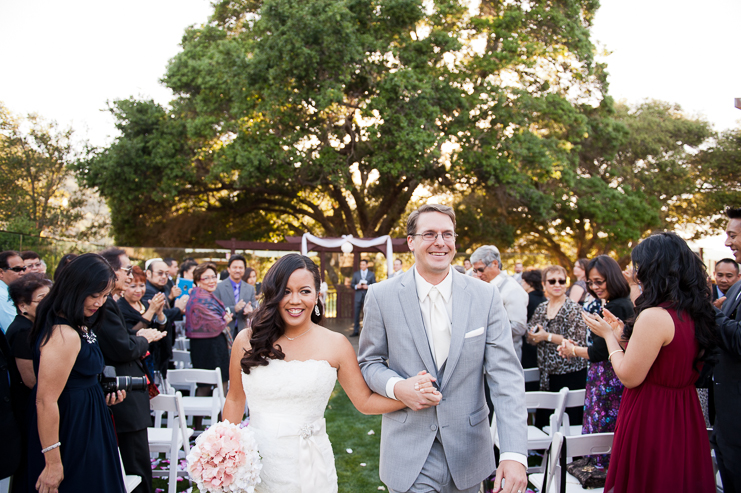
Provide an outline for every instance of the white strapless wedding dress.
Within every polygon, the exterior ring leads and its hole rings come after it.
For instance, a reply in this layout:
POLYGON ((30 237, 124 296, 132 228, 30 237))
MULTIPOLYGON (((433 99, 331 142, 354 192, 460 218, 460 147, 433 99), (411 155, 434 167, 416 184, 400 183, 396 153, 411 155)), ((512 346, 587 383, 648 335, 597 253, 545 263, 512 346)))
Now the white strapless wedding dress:
POLYGON ((242 374, 243 383, 250 414, 250 427, 254 432, 263 466, 260 476, 261 480, 255 491, 261 493, 337 493, 337 478, 332 447, 326 432, 324 413, 336 381, 337 371, 326 361, 311 360, 305 361, 287 361, 274 359, 266 366, 253 367, 249 374, 242 374))

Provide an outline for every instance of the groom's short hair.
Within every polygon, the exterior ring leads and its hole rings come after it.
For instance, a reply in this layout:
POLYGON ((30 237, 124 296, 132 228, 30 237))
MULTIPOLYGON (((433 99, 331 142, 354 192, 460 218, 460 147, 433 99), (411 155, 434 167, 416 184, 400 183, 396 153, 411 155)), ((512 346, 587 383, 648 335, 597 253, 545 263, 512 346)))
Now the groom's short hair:
POLYGON ((425 204, 410 214, 407 221, 407 236, 416 234, 417 223, 419 215, 429 212, 439 212, 449 216, 455 228, 456 219, 454 210, 448 206, 437 204, 425 204))

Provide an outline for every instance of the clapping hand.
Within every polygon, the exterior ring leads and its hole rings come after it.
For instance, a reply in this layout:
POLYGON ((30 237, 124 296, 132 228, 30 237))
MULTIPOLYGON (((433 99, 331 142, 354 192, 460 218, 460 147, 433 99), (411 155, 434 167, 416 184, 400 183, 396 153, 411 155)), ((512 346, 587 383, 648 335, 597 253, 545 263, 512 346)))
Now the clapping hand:
POLYGON ((223 318, 226 323, 228 324, 232 321, 233 317, 232 313, 227 311, 224 316, 223 318))
POLYGON ((163 338, 167 335, 167 331, 160 331, 156 329, 144 328, 138 331, 136 335, 145 338, 150 343, 155 342, 163 338))
POLYGON ((619 342, 622 338, 622 332, 624 325, 622 321, 616 317, 608 309, 603 309, 604 318, 596 314, 591 314, 586 312, 582 312, 582 316, 587 325, 593 333, 600 337, 605 338, 612 334, 616 337, 619 342))
POLYGON ((722 307, 722 306, 726 300, 726 297, 724 296, 714 301, 713 304, 716 308, 721 309, 722 307))
POLYGON ((178 286, 174 286, 171 288, 170 295, 170 299, 174 299, 181 295, 182 291, 181 288, 177 287, 178 286))
POLYGON ((234 309, 235 313, 237 313, 242 312, 246 305, 246 302, 243 300, 239 300, 234 309))
POLYGON ((254 311, 254 307, 252 305, 251 300, 249 303, 248 301, 245 307, 244 306, 243 314, 246 316, 250 314, 254 311))
POLYGON ((182 311, 180 312, 185 312, 185 308, 187 304, 189 297, 189 295, 183 295, 182 297, 178 298, 175 302, 174 306, 179 309, 182 311))
POLYGON ((165 303, 165 296, 163 292, 159 292, 153 296, 149 303, 149 308, 153 310, 157 314, 161 313, 164 307, 165 303))
POLYGON ((562 342, 558 347, 558 352, 561 357, 565 359, 570 359, 575 357, 574 348, 577 347, 576 343, 572 340, 564 338, 562 342))

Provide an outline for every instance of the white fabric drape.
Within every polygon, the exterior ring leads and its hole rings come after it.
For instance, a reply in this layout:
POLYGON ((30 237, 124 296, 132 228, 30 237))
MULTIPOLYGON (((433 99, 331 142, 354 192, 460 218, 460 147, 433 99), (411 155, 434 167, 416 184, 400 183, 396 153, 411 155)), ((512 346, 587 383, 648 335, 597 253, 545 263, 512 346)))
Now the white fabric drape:
POLYGON ((309 233, 305 233, 302 237, 301 246, 301 251, 302 255, 308 255, 308 241, 323 247, 333 248, 341 247, 344 243, 348 242, 355 246, 366 248, 386 244, 387 273, 390 278, 393 272, 393 249, 391 237, 388 235, 370 239, 365 239, 355 238, 351 235, 344 235, 340 238, 327 239, 317 237, 309 233))

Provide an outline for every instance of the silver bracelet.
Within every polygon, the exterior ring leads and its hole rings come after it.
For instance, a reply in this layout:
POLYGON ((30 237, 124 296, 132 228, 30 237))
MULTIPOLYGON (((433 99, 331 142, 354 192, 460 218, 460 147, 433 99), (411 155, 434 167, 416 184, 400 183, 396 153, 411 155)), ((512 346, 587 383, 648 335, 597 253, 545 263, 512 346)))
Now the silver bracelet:
POLYGON ((48 447, 41 450, 42 454, 44 454, 56 448, 61 446, 61 442, 58 442, 48 447))

